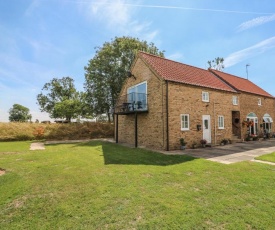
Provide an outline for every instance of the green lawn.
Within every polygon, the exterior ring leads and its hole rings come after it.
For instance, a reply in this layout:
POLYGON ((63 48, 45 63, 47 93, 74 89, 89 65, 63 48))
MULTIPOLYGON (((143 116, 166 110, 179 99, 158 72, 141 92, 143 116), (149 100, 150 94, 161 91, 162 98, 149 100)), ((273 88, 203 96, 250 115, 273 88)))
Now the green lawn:
POLYGON ((272 153, 260 156, 254 159, 265 161, 274 162, 275 164, 275 152, 272 153))
POLYGON ((252 162, 244 162, 230 165, 226 165, 185 156, 168 156, 140 149, 133 149, 109 143, 95 141, 87 143, 48 145, 44 151, 28 151, 30 142, 0 143, 0 168, 6 169, 6 174, 0 177, 0 229, 127 229, 274 229, 275 197, 274 189, 275 179, 275 166, 252 162))

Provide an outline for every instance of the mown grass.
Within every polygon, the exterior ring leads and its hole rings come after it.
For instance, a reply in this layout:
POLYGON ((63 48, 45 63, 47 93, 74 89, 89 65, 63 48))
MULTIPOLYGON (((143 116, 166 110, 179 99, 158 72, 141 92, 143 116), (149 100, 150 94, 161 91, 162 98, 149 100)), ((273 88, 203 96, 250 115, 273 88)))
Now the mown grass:
POLYGON ((0 123, 0 141, 11 141, 34 140, 40 139, 53 140, 60 140, 83 139, 88 139, 104 137, 112 137, 114 133, 114 129, 113 124, 109 123, 97 123, 93 122, 79 123, 59 124, 51 123, 53 124, 30 123, 0 123))
POLYGON ((255 159, 264 161, 273 162, 275 163, 275 152, 268 154, 257 157, 255 159))
POLYGON ((6 174, 0 177, 0 229, 273 229, 275 225, 274 215, 275 205, 274 182, 274 166, 252 162, 244 162, 230 165, 226 165, 186 156, 169 156, 141 149, 133 149, 113 144, 96 141, 86 143, 47 145, 45 151, 29 151, 24 144, 20 143, 22 150, 13 154, 4 153, 15 150, 11 142, 9 150, 0 143, 0 167, 6 169, 6 174))

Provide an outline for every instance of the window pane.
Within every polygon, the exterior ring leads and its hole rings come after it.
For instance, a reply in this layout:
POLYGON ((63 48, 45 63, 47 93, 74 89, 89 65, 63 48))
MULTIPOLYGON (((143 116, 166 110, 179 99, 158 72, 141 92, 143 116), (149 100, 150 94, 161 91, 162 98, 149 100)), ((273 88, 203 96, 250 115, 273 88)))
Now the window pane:
POLYGON ((127 89, 127 102, 129 103, 133 103, 134 108, 137 109, 141 110, 147 109, 147 97, 146 93, 147 86, 147 82, 142 82, 144 83, 139 84, 127 89))
POLYGON ((218 128, 224 128, 224 117, 223 116, 219 116, 218 119, 218 128))
POLYGON ((144 83, 139 85, 138 84, 136 92, 139 93, 147 94, 146 93, 146 83, 144 83))
POLYGON ((187 115, 181 115, 181 129, 185 130, 189 130, 189 116, 187 115))
POLYGON ((204 120, 204 128, 207 129, 208 129, 208 120, 204 120))
POLYGON ((202 101, 209 101, 209 93, 207 92, 202 92, 202 101))

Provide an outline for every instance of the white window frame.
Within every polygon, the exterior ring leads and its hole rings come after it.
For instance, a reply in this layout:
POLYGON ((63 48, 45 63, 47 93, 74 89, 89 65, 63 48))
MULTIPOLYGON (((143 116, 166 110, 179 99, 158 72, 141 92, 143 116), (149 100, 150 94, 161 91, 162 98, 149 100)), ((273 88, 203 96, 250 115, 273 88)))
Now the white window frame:
POLYGON ((182 114, 180 115, 181 127, 181 131, 185 131, 190 130, 190 119, 189 114, 182 114), (186 120, 185 122, 185 119, 183 122, 183 117, 187 117, 187 126, 184 125, 184 126, 183 128, 183 124, 185 124, 186 120))
POLYGON ((202 101, 205 102, 209 102, 209 92, 202 91, 202 101))
POLYGON ((258 118, 255 113, 251 113, 247 115, 247 121, 253 121, 253 125, 254 123, 253 127, 251 126, 249 126, 248 130, 250 135, 257 135, 259 134, 258 123, 258 118))
POLYGON ((224 116, 220 115, 218 117, 218 129, 224 129, 224 116))
POLYGON ((127 90, 127 94, 129 94, 129 91, 134 88, 137 88, 139 85, 146 84, 146 92, 145 92, 147 96, 147 81, 142 81, 144 82, 141 82, 128 88, 127 90))
POLYGON ((232 96, 232 104, 234 105, 238 105, 238 96, 232 96))
MULTIPOLYGON (((147 81, 142 81, 144 82, 141 82, 128 88, 127 89, 127 95, 129 95, 131 90, 133 89, 137 89, 138 86, 144 84, 145 84, 145 103, 144 101, 145 106, 146 107, 142 108, 146 110, 147 108, 147 81)), ((133 101, 129 101, 129 98, 127 98, 127 101, 131 103, 133 103, 133 101)), ((138 93, 136 90, 135 93, 138 93)))
POLYGON ((258 105, 261 106, 262 105, 261 100, 261 98, 258 98, 258 105))

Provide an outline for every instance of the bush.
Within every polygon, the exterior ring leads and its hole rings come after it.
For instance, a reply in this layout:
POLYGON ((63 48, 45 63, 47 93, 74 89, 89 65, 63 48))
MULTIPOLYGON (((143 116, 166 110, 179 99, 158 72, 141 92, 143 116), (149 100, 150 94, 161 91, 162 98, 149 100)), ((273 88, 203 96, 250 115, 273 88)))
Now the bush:
POLYGON ((5 141, 28 140, 36 140, 40 139, 51 140, 62 140, 85 139, 100 138, 113 137, 114 133, 114 125, 110 123, 101 123, 88 122, 84 123, 52 124, 25 123, 0 123, 0 141, 5 141))

